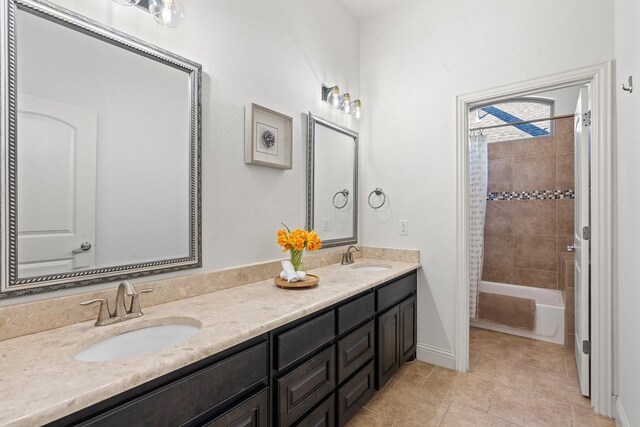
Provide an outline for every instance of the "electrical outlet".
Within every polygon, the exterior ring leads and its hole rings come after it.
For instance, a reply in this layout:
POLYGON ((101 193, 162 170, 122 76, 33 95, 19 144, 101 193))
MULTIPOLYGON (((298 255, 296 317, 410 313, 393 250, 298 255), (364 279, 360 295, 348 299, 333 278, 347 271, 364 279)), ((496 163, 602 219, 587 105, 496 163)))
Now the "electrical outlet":
POLYGON ((330 222, 329 218, 323 218, 323 231, 330 231, 330 222))
POLYGON ((400 220, 399 223, 400 223, 399 234, 402 235, 408 235, 408 220, 400 220))

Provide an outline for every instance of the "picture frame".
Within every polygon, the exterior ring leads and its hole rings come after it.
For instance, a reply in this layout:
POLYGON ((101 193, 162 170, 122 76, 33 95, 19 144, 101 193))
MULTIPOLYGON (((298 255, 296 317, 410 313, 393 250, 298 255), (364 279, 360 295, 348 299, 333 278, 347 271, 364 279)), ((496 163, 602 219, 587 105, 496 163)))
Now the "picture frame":
POLYGON ((292 169, 292 132, 293 118, 265 107, 253 103, 247 106, 248 115, 245 143, 245 163, 249 164, 286 170, 292 169))

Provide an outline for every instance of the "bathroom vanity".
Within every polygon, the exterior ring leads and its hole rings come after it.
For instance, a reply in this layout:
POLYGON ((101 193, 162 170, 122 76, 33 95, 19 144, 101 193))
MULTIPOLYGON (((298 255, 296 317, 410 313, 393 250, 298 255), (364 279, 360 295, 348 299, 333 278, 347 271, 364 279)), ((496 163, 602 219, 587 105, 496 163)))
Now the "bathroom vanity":
POLYGON ((380 388, 402 364, 415 358, 416 342, 416 275, 413 271, 239 344, 233 347, 93 405, 54 422, 49 425, 116 426, 126 420, 127 425, 138 426, 160 425, 219 426, 290 426, 344 425, 371 397, 375 388, 380 388))
MULTIPOLYGON (((279 289, 271 278, 233 287, 234 278, 228 276, 226 289, 148 307, 142 299, 144 317, 97 328, 95 319, 0 341, 0 357, 11 369, 4 371, 0 391, 5 397, 0 404, 0 425, 26 426, 41 425, 165 425, 319 425, 344 425, 390 377, 405 362, 415 357, 416 345, 415 307, 417 258, 404 261, 364 257, 349 266, 330 264, 310 270, 321 278, 319 286, 304 290, 279 289), (153 352, 119 360, 92 362, 76 360, 75 356, 92 345, 123 333, 149 327, 176 324, 200 325, 200 331, 182 342, 153 352), (371 272, 371 265, 383 263, 387 270, 371 272)), ((60 310, 63 299, 48 307, 48 318, 60 310)), ((248 274, 256 266, 237 270, 248 274)), ((76 303, 64 311, 81 309, 76 303)), ((161 291, 163 285, 158 283, 154 292, 161 291)), ((84 300, 87 296, 77 296, 73 301, 84 300)), ((372 255, 378 251, 365 249, 372 255)))

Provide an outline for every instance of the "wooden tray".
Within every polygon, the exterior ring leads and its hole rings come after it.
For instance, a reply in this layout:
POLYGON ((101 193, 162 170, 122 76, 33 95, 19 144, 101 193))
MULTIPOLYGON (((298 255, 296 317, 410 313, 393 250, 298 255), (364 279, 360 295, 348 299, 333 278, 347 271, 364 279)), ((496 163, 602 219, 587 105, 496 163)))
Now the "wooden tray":
POLYGON ((316 286, 319 282, 319 277, 311 274, 307 274, 304 281, 299 281, 291 283, 287 282, 287 280, 281 279, 279 276, 274 278, 274 283, 279 287, 287 289, 302 288, 311 288, 316 286))

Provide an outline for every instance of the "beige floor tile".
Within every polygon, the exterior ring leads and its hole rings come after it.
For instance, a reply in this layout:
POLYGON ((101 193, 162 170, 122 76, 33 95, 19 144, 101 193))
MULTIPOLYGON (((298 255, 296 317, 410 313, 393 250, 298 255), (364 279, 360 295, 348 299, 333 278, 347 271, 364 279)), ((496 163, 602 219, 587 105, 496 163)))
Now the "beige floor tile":
POLYGON ((529 411, 529 407, 531 404, 531 393, 528 393, 498 384, 495 384, 491 397, 488 413, 509 421, 520 426, 524 424, 525 417, 529 411))
POLYGON ((436 366, 432 371, 430 375, 426 378, 425 384, 434 384, 445 387, 451 386, 456 379, 461 377, 465 374, 452 370, 436 366))
POLYGON ((486 380, 472 375, 465 375, 456 379, 449 390, 447 396, 450 400, 478 410, 485 411, 489 409, 490 400, 494 385, 493 381, 486 380))
POLYGON ((449 404, 445 394, 432 395, 422 392, 420 388, 392 379, 367 407, 367 409, 392 417, 397 421, 410 418, 414 419, 437 420, 437 423, 441 419, 449 404))
POLYGON ((408 383, 417 386, 422 386, 434 368, 434 365, 416 360, 412 362, 407 363, 393 376, 394 380, 408 383))
POLYGON ((566 404, 585 409, 590 409, 591 407, 590 399, 583 396, 582 395, 579 388, 572 384, 567 383, 567 378, 560 378, 556 381, 549 381, 549 377, 540 377, 533 388, 537 401, 548 401, 566 404))
POLYGON ((487 357, 480 355, 473 357, 470 363, 470 368, 468 372, 469 374, 485 379, 489 380, 493 380, 496 374, 496 370, 500 365, 497 360, 490 357, 487 357))
POLYGON ((585 410, 574 407, 574 418, 576 427, 578 426, 583 427, 615 427, 615 424, 613 420, 606 417, 601 416, 594 413, 590 410, 585 410))
POLYGON ((547 402, 538 402, 532 399, 525 414, 523 426, 528 427, 568 427, 573 426, 573 414, 571 406, 557 403, 547 402))
POLYGON ((455 402, 453 402, 449 407, 440 426, 445 427, 504 427, 517 425, 500 418, 489 414, 485 412, 477 410, 455 402))
POLYGON ((355 416, 347 423, 347 427, 393 427, 396 420, 383 414, 377 413, 374 412, 365 408, 363 408, 357 412, 355 416))

